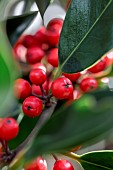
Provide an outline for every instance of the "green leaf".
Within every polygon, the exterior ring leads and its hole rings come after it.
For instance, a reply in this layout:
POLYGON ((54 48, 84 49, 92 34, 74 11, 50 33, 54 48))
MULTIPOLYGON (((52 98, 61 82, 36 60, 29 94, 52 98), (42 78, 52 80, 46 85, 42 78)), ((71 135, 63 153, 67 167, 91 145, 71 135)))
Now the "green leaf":
POLYGON ((74 72, 78 72, 83 70, 90 66, 98 60, 106 53, 113 48, 113 20, 112 22, 113 14, 113 0, 104 0, 100 1, 96 0, 87 0, 83 1, 79 0, 72 0, 71 4, 67 12, 62 31, 59 46, 59 69, 60 69, 65 72, 73 73, 74 72))
POLYGON ((113 151, 100 151, 96 152, 91 152, 80 156, 80 159, 78 159, 80 163, 84 169, 85 170, 113 170, 113 151))
POLYGON ((93 100, 94 102, 94 99, 91 95, 88 100, 84 99, 89 97, 85 96, 77 101, 74 102, 71 106, 67 107, 65 106, 54 114, 54 115, 47 123, 42 129, 39 134, 34 141, 34 142, 31 148, 28 153, 28 157, 34 157, 43 153, 61 152, 61 151, 69 149, 79 145, 84 144, 95 139, 97 139, 97 137, 103 137, 112 127, 113 129, 113 103, 112 105, 113 98, 113 94, 112 92, 112 97, 109 97, 105 98, 105 97, 97 103, 95 102, 90 107, 90 102, 91 104, 93 100), (87 103, 82 105, 80 103, 83 103, 84 100, 87 103), (90 101, 89 106, 87 102, 87 101, 90 101), (36 154, 36 150, 38 151, 36 154))
POLYGON ((26 116, 25 115, 21 122, 19 126, 19 133, 17 137, 11 141, 9 143, 10 148, 13 149, 15 148, 25 140, 30 133, 34 127, 36 123, 39 118, 40 117, 34 118, 32 118, 32 119, 26 116))
POLYGON ((18 76, 15 74, 17 74, 13 59, 10 47, 9 46, 8 41, 6 37, 5 29, 4 25, 0 23, 0 54, 0 117, 5 117, 8 113, 11 108, 14 107, 15 100, 13 96, 12 88, 13 86, 13 82, 16 76, 18 76))
POLYGON ((39 9, 40 13, 43 19, 43 16, 45 12, 51 1, 52 0, 35 0, 36 3, 39 9))
POLYGON ((25 30, 31 23, 36 16, 37 15, 37 11, 33 12, 32 12, 18 16, 14 16, 14 17, 8 19, 7 21, 6 28, 8 37, 11 44, 12 45, 14 45, 18 39, 25 30))

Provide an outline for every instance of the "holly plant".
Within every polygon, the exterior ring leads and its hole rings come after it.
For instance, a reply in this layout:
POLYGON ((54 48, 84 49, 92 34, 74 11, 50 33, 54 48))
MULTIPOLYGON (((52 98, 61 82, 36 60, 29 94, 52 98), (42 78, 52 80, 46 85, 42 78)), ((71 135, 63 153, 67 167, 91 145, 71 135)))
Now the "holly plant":
POLYGON ((56 2, 48 0, 23 0, 22 14, 16 16, 10 12, 15 10, 21 1, 18 0, 0 0, 0 169, 19 170, 47 170, 48 166, 44 155, 52 155, 54 161, 52 170, 77 170, 69 159, 71 158, 79 163, 84 170, 113 170, 113 160, 112 141, 106 143, 104 150, 94 151, 79 155, 81 149, 92 145, 104 139, 112 138, 113 120, 113 67, 113 55, 112 51, 113 45, 113 0, 59 0, 59 4, 65 11, 65 18, 57 17, 53 17, 51 12, 51 18, 46 25, 44 19, 44 15, 46 10, 51 4, 56 2), (31 31, 31 33, 27 33, 26 30, 32 23, 37 15, 41 15, 43 24, 39 27, 38 20, 36 24, 37 26, 36 31, 31 31), (37 7, 38 11, 30 11, 34 2, 37 7), (61 159, 58 155, 66 156, 67 159, 61 159))

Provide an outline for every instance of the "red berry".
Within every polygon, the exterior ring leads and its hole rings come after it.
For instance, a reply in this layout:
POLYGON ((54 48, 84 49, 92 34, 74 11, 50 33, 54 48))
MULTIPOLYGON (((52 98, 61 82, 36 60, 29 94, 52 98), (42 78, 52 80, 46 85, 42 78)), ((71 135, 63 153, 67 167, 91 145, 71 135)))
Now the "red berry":
POLYGON ((22 105, 22 109, 25 115, 29 116, 30 117, 35 117, 41 114, 43 107, 42 101, 38 98, 34 96, 29 96, 31 97, 27 97, 24 101, 22 105))
POLYGON ((30 81, 34 84, 38 85, 42 85, 46 80, 46 72, 43 70, 38 68, 38 69, 31 70, 29 77, 30 77, 30 81))
POLYGON ((34 46, 34 47, 29 48, 26 55, 26 59, 29 64, 34 64, 41 61, 45 54, 43 50, 39 47, 34 46))
POLYGON ((67 74, 69 73, 62 73, 63 75, 69 79, 70 79, 71 82, 76 82, 76 81, 81 75, 81 73, 67 74))
POLYGON ((81 81, 80 85, 80 89, 84 92, 88 92, 94 90, 98 87, 98 83, 96 79, 88 77, 86 78, 85 78, 81 81))
POLYGON ((19 127, 17 121, 15 119, 11 118, 4 118, 0 124, 0 139, 8 141, 11 140, 16 137, 19 131, 19 127))
POLYGON ((104 70, 106 67, 106 61, 103 59, 96 64, 87 70, 90 71, 92 73, 97 73, 104 70))
POLYGON ((46 73, 46 67, 41 63, 38 63, 30 65, 31 67, 31 69, 35 69, 39 68, 45 71, 46 73))
POLYGON ((38 158, 31 162, 30 164, 26 165, 24 169, 27 170, 47 170, 47 164, 45 160, 41 157, 38 157, 38 158))
POLYGON ((59 77, 61 78, 57 78, 54 82, 53 80, 52 87, 52 92, 53 96, 54 96, 59 99, 68 99, 73 92, 73 86, 71 82, 68 78, 64 77, 59 77))
MULTIPOLYGON (((38 86, 34 84, 32 86, 32 94, 35 94, 39 96, 42 96, 42 92, 40 86, 38 86)), ((48 93, 48 84, 46 80, 42 86, 44 91, 47 96, 48 93)))
POLYGON ((52 46, 57 46, 59 42, 61 30, 63 28, 58 24, 53 25, 52 27, 49 27, 51 28, 46 31, 46 37, 48 41, 48 43, 52 46))
POLYGON ((16 80, 14 84, 14 94, 16 97, 16 98, 20 99, 24 99, 30 95, 31 93, 31 86, 28 81, 25 80, 21 78, 20 78, 16 80))
POLYGON ((36 35, 34 35, 38 42, 41 43, 46 43, 47 42, 46 35, 46 29, 43 25, 35 34, 36 35))
POLYGON ((54 19, 50 20, 47 26, 47 29, 51 29, 49 28, 55 25, 55 24, 59 24, 62 28, 63 23, 63 19, 59 18, 52 18, 54 19))
POLYGON ((54 48, 50 50, 47 55, 47 59, 48 63, 49 63, 54 67, 58 67, 58 48, 54 48))
POLYGON ((54 165, 53 170, 74 170, 74 168, 70 162, 66 160, 57 160, 54 165))
POLYGON ((23 45, 27 48, 29 48, 33 46, 37 46, 38 45, 37 41, 33 35, 26 35, 23 40, 23 45))

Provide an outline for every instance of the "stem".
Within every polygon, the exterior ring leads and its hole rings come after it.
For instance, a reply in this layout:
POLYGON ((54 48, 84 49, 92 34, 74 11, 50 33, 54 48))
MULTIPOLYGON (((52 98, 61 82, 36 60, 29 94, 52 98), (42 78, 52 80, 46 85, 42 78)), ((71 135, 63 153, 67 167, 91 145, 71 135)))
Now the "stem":
POLYGON ((30 141, 34 139, 34 137, 38 134, 40 130, 49 119, 51 116, 55 108, 57 103, 52 103, 50 107, 45 109, 42 113, 39 119, 34 128, 29 135, 25 140, 25 141, 18 146, 13 152, 15 152, 15 155, 23 149, 30 141))
POLYGON ((52 154, 52 155, 56 162, 57 160, 58 162, 58 157, 54 154, 52 154))
POLYGON ((42 97, 46 96, 45 92, 42 85, 40 85, 40 88, 42 93, 42 97))
POLYGON ((64 153, 60 153, 63 155, 71 158, 79 162, 80 162, 79 159, 80 161, 80 156, 72 152, 62 152, 64 153))

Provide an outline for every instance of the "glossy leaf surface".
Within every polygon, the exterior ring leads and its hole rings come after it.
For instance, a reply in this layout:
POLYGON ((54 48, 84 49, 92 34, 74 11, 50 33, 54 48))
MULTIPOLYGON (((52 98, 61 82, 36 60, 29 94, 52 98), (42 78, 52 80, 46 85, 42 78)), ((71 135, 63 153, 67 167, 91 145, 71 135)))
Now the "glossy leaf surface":
POLYGON ((29 155, 36 156, 36 152, 34 151, 38 150, 38 154, 41 154, 47 152, 55 152, 69 149, 74 147, 88 142, 91 140, 95 139, 100 136, 102 136, 112 128, 113 128, 113 122, 112 124, 113 114, 113 109, 112 102, 113 98, 113 94, 112 92, 112 97, 105 98, 96 103, 94 98, 91 96, 89 97, 85 96, 72 104, 72 105, 68 107, 64 106, 61 110, 56 113, 54 113, 54 115, 47 123, 42 129, 39 134, 36 138, 33 144, 33 145, 28 153, 29 155))
POLYGON ((67 12, 62 31, 59 46, 59 67, 62 71, 71 73, 76 72, 82 71, 83 70, 90 66, 98 60, 106 53, 113 48, 113 33, 112 35, 113 29, 113 20, 112 22, 113 14, 113 0, 105 0, 101 1, 95 0, 83 0, 85 1, 79 0, 72 0, 71 4, 67 12))
POLYGON ((35 0, 36 3, 39 9, 41 15, 43 18, 44 13, 49 5, 51 1, 52 0, 35 0))
POLYGON ((6 29, 9 40, 12 46, 13 45, 14 45, 18 39, 25 30, 31 23, 36 16, 37 15, 37 11, 33 12, 32 12, 18 16, 17 16, 10 18, 7 20, 6 29))
POLYGON ((113 160, 112 162, 113 158, 113 151, 98 151, 96 152, 92 152, 85 154, 81 156, 80 157, 79 162, 80 160, 80 163, 84 169, 85 170, 113 170, 113 160))

